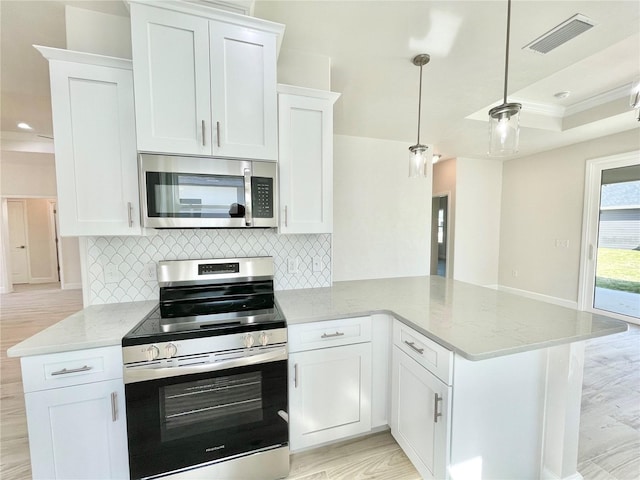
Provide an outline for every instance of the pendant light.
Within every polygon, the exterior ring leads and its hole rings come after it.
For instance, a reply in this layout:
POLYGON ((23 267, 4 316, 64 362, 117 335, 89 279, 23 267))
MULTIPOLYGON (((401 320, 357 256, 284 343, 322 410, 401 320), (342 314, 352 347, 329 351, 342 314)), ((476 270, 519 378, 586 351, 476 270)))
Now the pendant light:
POLYGON ((430 61, 430 55, 426 54, 419 54, 414 57, 412 61, 413 64, 420 67, 419 95, 418 110, 418 121, 417 144, 409 147, 410 154, 409 177, 428 177, 428 165, 431 159, 431 157, 428 146, 420 143, 420 129, 421 107, 422 83, 422 67, 430 61))
POLYGON ((489 155, 494 156, 504 156, 516 153, 518 152, 520 111, 523 106, 519 103, 507 103, 507 96, 508 74, 509 52, 510 21, 511 13, 511 0, 508 0, 507 17, 506 42, 505 69, 503 103, 489 110, 489 155))

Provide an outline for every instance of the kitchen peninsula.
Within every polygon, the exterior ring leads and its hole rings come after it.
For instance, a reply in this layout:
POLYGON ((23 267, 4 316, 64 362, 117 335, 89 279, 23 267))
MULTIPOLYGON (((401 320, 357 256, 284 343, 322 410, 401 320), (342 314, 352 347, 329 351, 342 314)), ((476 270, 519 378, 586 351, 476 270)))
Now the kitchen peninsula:
MULTIPOLYGON (((627 331, 623 322, 441 277, 402 278, 338 282, 331 287, 276 292, 276 300, 289 325, 290 354, 289 381, 291 444, 296 451, 294 430, 303 419, 296 416, 297 396, 324 390, 339 399, 353 394, 353 390, 344 391, 316 385, 308 391, 310 381, 320 379, 317 358, 326 360, 333 373, 343 375, 330 360, 341 349, 357 347, 368 352, 356 366, 361 379, 358 414, 363 417, 361 433, 390 425, 393 434, 423 477, 459 479, 526 478, 580 479, 576 466, 584 349, 584 340, 627 331), (327 344, 320 348, 308 342, 319 331, 327 344), (305 355, 315 355, 314 367, 306 368, 305 355)), ((23 357, 23 382, 28 382, 24 364, 47 354, 71 355, 74 350, 119 347, 122 335, 140 320, 152 306, 151 302, 92 306, 9 349, 8 355, 23 357), (69 326, 82 332, 82 341, 70 342, 69 326), (140 316, 128 315, 124 326, 119 311, 137 311, 140 316), (91 319, 91 326, 82 326, 83 318, 91 319)), ((345 409, 344 423, 352 423, 345 409)), ((298 449, 309 448, 302 442, 298 449)))

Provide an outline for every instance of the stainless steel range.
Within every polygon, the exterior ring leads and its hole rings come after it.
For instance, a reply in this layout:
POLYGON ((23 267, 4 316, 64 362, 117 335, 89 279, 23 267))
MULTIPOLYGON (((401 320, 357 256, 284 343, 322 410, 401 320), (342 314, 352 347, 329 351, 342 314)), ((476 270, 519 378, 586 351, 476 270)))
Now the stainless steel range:
POLYGON ((133 479, 161 478, 266 480, 287 477, 289 470, 287 395, 287 337, 286 322, 275 304, 273 285, 274 266, 272 257, 165 261, 158 264, 160 299, 159 306, 122 339, 123 349, 130 473, 133 479))

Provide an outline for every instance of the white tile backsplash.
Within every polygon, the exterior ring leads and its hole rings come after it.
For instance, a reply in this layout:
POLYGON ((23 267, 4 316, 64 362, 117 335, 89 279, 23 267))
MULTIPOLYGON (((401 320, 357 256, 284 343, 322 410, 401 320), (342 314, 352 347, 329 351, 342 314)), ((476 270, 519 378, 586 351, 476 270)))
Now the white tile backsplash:
POLYGON ((145 275, 146 266, 161 260, 269 256, 274 257, 275 273, 275 290, 331 286, 331 234, 307 235, 279 235, 272 229, 234 230, 216 229, 204 230, 158 230, 156 235, 137 237, 88 237, 87 242, 87 268, 90 305, 145 300, 158 299, 158 285, 156 280, 149 280, 145 275), (298 273, 290 274, 287 269, 287 259, 298 257, 298 273), (314 257, 320 258, 323 268, 318 272, 313 272, 312 263, 314 257))

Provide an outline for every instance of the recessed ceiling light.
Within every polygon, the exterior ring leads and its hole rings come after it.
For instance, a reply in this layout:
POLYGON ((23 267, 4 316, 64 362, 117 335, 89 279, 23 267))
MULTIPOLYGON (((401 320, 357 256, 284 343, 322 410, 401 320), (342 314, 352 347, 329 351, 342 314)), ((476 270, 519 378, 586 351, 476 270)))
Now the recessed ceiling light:
POLYGON ((561 91, 554 94, 554 97, 558 99, 564 99, 568 97, 569 97, 571 92, 567 91, 561 91))
POLYGON ((26 130, 33 130, 33 128, 28 124, 24 122, 19 122, 17 125, 18 128, 26 130))
POLYGON ((434 164, 438 162, 442 156, 441 154, 434 154, 432 157, 432 163, 434 164))

